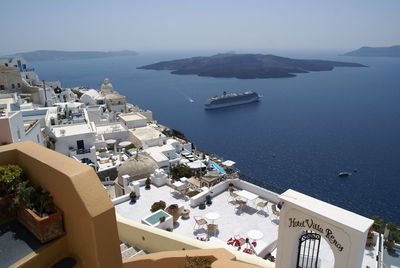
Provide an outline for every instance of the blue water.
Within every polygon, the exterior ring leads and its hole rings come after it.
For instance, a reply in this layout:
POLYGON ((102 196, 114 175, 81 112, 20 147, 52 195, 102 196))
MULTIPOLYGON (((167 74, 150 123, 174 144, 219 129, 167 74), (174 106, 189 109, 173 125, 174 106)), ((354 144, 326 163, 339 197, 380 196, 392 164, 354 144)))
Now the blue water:
MULTIPOLYGON (((64 86, 80 85, 98 88, 105 77, 110 78, 115 89, 127 96, 128 101, 153 111, 154 118, 161 123, 184 132, 197 147, 237 162, 237 166, 244 174, 256 178, 253 182, 261 185, 265 182, 274 184, 284 189, 291 188, 366 216, 377 215, 400 224, 400 72, 400 58, 363 58, 341 57, 334 53, 313 53, 291 52, 279 54, 292 57, 328 59, 357 62, 370 66, 366 68, 337 68, 329 72, 317 72, 299 75, 294 78, 245 80, 199 77, 192 75, 173 75, 166 71, 138 70, 134 67, 165 60, 200 55, 199 51, 198 52, 143 54, 135 57, 32 63, 43 80, 60 80, 64 86), (211 111, 203 109, 203 103, 209 97, 220 94, 224 91, 238 92, 250 89, 263 95, 261 102, 211 111), (359 171, 346 178, 338 178, 337 174, 341 171, 353 172, 353 168, 359 171)), ((202 54, 210 55, 209 51, 202 54)))
POLYGON ((225 170, 219 166, 219 165, 212 161, 210 161, 211 163, 214 167, 216 169, 221 173, 226 174, 225 170))
POLYGON ((159 219, 162 217, 170 217, 170 215, 164 211, 162 210, 159 211, 151 216, 145 219, 145 221, 151 224, 152 225, 153 225, 159 222, 159 219))

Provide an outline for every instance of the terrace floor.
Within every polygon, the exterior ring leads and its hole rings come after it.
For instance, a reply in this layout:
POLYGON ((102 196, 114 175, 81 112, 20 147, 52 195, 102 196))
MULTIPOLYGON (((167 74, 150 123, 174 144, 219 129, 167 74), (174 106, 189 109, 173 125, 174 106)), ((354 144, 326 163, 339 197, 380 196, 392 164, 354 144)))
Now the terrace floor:
POLYGON ((396 246, 391 250, 384 249, 383 256, 383 266, 384 268, 388 268, 392 267, 392 268, 396 267, 400 267, 400 246, 396 246))
POLYGON ((13 264, 30 253, 37 250, 44 245, 40 243, 40 242, 35 236, 16 220, 14 220, 0 225, 0 267, 7 267, 13 264))
MULTIPOLYGON (((152 204, 157 201, 162 200, 166 202, 167 206, 171 204, 184 204, 185 208, 190 210, 190 218, 186 220, 180 218, 174 228, 173 232, 193 238, 204 235, 205 229, 194 230, 195 222, 193 216, 200 216, 204 218, 207 213, 212 212, 217 212, 221 216, 214 221, 218 226, 218 232, 214 235, 212 232, 211 235, 226 243, 228 239, 236 235, 247 237, 247 232, 254 229, 262 232, 263 236, 260 240, 269 245, 277 241, 279 221, 271 212, 271 204, 268 204, 269 213, 263 212, 257 212, 254 205, 250 203, 251 206, 245 206, 242 212, 237 211, 232 203, 228 202, 229 194, 227 190, 212 198, 212 205, 208 206, 204 210, 200 210, 198 207, 190 208, 189 200, 179 193, 175 192, 168 186, 157 187, 152 185, 150 190, 145 190, 143 186, 140 189, 140 197, 134 205, 127 201, 115 206, 116 212, 121 216, 141 223, 141 219, 151 214, 150 209, 152 204)), ((323 238, 321 242, 320 256, 325 268, 334 267, 332 262, 333 254, 330 248, 323 238)), ((261 200, 257 199, 254 204, 261 200)))

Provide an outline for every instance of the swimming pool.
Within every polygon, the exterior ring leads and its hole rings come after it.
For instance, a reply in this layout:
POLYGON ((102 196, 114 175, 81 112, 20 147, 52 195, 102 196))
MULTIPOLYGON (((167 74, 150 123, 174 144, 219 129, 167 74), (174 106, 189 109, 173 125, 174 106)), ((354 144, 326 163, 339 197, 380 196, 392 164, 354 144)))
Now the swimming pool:
POLYGON ((166 218, 171 217, 171 215, 170 215, 164 211, 163 210, 159 210, 142 220, 147 223, 147 224, 152 226, 158 223, 160 218, 164 216, 166 218))
POLYGON ((217 164, 213 161, 210 160, 211 163, 214 167, 216 169, 221 173, 226 174, 225 170, 223 169, 217 164))

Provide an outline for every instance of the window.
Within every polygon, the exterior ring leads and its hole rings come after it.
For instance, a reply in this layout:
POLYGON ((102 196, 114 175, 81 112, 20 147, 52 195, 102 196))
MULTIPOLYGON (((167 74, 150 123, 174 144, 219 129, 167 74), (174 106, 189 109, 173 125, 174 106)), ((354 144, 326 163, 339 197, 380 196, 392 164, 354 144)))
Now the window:
POLYGON ((5 63, 5 66, 8 67, 8 63, 5 63))
POLYGON ((4 85, 0 85, 0 90, 5 90, 5 89, 4 85))
POLYGON ((21 65, 23 66, 23 69, 26 69, 27 68, 26 64, 21 65))
POLYGON ((11 84, 12 89, 15 89, 15 84, 11 84))
POLYGON ((21 140, 21 136, 19 128, 17 130, 17 135, 19 142, 21 140))
POLYGON ((38 133, 37 136, 37 142, 40 143, 40 138, 38 133))
POLYGON ((26 79, 29 79, 28 75, 26 75, 26 79))
POLYGON ((21 84, 19 83, 17 83, 17 87, 20 88, 21 86, 21 84))

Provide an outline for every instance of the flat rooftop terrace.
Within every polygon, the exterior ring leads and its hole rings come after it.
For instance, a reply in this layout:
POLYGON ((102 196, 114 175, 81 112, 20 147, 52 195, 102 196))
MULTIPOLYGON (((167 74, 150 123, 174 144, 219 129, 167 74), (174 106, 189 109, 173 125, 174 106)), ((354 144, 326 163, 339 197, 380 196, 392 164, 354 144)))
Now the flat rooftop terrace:
MULTIPOLYGON (((210 232, 210 235, 220 240, 221 247, 227 246, 226 242, 236 235, 243 237, 248 237, 247 233, 251 230, 259 230, 264 236, 259 240, 268 245, 273 245, 269 248, 275 249, 278 234, 279 220, 272 214, 271 203, 268 204, 268 210, 258 212, 256 208, 256 203, 263 200, 258 199, 253 203, 249 201, 249 206, 245 206, 242 211, 237 210, 232 202, 228 202, 229 196, 228 190, 212 198, 212 204, 201 211, 198 207, 192 208, 189 203, 189 199, 168 186, 157 187, 152 185, 150 190, 146 190, 141 186, 140 191, 141 195, 135 204, 131 204, 129 200, 115 206, 116 212, 118 215, 137 222, 151 214, 150 210, 152 203, 162 200, 166 202, 167 206, 171 204, 183 204, 185 209, 190 209, 190 219, 185 219, 179 218, 178 222, 174 226, 173 232, 192 238, 205 236, 206 232, 204 228, 194 229, 195 221, 193 216, 200 216, 210 222, 206 217, 206 213, 215 212, 221 216, 213 222, 218 225, 218 230, 215 234, 210 232)), ((325 240, 321 240, 320 256, 323 261, 323 267, 333 267, 332 260, 333 254, 325 240)), ((277 253, 273 250, 272 255, 277 253)))
POLYGON ((141 219, 151 214, 150 210, 152 203, 162 200, 166 202, 167 206, 173 204, 183 204, 185 208, 190 210, 190 218, 186 220, 180 218, 174 228, 173 232, 194 238, 205 232, 204 229, 194 230, 194 226, 195 222, 193 216, 200 216, 204 218, 207 213, 212 212, 217 212, 221 216, 214 221, 218 226, 219 232, 214 236, 223 241, 226 241, 235 235, 245 235, 250 229, 259 229, 264 235, 263 240, 270 242, 277 240, 279 222, 272 216, 264 212, 257 213, 257 210, 251 207, 245 207, 242 212, 236 211, 235 207, 228 199, 229 195, 227 191, 220 194, 212 199, 212 204, 201 211, 198 207, 190 208, 189 199, 184 197, 181 193, 175 191, 168 186, 157 187, 152 185, 150 190, 145 190, 143 186, 140 189, 141 196, 137 200, 136 204, 132 204, 128 201, 115 206, 116 212, 121 216, 141 223, 141 219))

